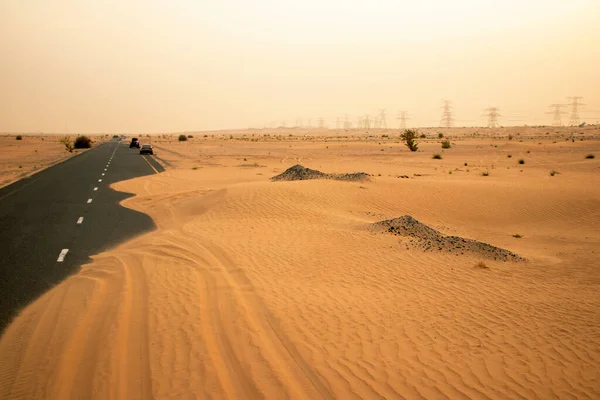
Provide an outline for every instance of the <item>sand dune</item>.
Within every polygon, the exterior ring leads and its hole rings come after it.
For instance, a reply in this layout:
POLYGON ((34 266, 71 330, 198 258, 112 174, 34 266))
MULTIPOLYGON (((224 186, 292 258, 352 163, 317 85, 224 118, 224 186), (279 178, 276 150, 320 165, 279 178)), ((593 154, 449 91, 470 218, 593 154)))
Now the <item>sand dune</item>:
POLYGON ((410 155, 397 142, 386 146, 398 154, 381 156, 380 146, 368 141, 297 143, 228 143, 210 139, 184 145, 157 143, 157 154, 173 166, 163 174, 117 183, 115 189, 137 194, 123 204, 151 215, 159 229, 94 257, 94 261, 23 310, 0 339, 0 398, 236 398, 370 398, 530 398, 600 398, 600 305, 597 255, 600 238, 600 183, 597 160, 586 161, 583 156, 600 148, 598 140, 571 147, 568 154, 546 139, 543 152, 525 153, 529 144, 502 142, 497 149, 492 140, 460 143, 440 161, 431 159, 431 150, 410 155), (491 243, 526 257, 527 263, 484 259, 477 255, 430 252, 399 245, 398 237, 372 232, 369 224, 407 214, 443 233, 491 243), (376 174, 370 181, 346 182, 330 180, 272 182, 268 179, 300 161, 312 168, 337 173, 362 170, 376 174), (514 166, 521 155, 528 158, 524 167, 514 166), (265 168, 238 167, 244 163, 257 163, 265 168), (560 169, 561 174, 551 177, 547 168, 560 169), (487 178, 480 175, 483 170, 493 171, 487 178), (483 259, 487 268, 475 268, 483 259))

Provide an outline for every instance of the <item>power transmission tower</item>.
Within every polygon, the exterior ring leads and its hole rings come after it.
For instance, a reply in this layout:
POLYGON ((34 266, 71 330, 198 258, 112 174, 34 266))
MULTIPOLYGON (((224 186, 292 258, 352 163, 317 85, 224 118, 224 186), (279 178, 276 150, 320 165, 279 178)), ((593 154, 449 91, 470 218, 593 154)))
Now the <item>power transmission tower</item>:
POLYGON ((336 117, 336 130, 339 130, 340 128, 340 122, 341 118, 340 117, 336 117))
POLYGON ((348 116, 346 115, 344 118, 344 129, 347 130, 351 129, 351 123, 348 116))
POLYGON ((451 110, 452 108, 452 101, 448 100, 443 100, 443 113, 440 122, 440 127, 450 128, 454 126, 454 120, 453 115, 451 110))
POLYGON ((401 130, 405 130, 406 128, 406 123, 407 115, 406 117, 407 111, 399 111, 398 114, 397 118, 400 122, 400 128, 401 130))
POLYGON ((384 109, 380 109, 379 115, 379 119, 378 124, 380 128, 382 128, 387 129, 386 114, 386 110, 384 109))
POLYGON ((321 118, 318 118, 319 128, 323 129, 324 127, 324 123, 325 121, 323 117, 319 117, 321 118))
POLYGON ((365 114, 365 115, 363 118, 363 128, 367 129, 371 129, 371 117, 369 114, 365 114))
POLYGON ((500 116, 498 113, 498 108, 494 107, 491 107, 486 109, 483 111, 487 111, 488 121, 488 127, 491 128, 496 128, 499 126, 498 121, 498 117, 500 116))
POLYGON ((568 99, 571 100, 571 111, 569 119, 569 124, 572 126, 576 126, 580 124, 579 112, 578 107, 583 105, 585 105, 579 101, 584 97, 577 96, 568 97, 568 99))
POLYGON ((547 114, 552 114, 553 116, 553 126, 558 127, 563 126, 562 123, 562 115, 566 114, 566 112, 561 109, 566 106, 563 104, 551 104, 553 105, 548 106, 554 110, 546 113, 547 114))

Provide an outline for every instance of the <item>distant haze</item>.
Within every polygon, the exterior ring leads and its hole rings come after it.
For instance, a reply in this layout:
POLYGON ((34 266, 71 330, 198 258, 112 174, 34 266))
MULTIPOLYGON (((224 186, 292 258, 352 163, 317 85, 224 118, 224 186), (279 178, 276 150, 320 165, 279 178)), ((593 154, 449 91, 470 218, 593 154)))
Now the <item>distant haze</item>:
POLYGON ((485 107, 499 107, 502 125, 551 124, 550 103, 567 103, 566 96, 584 96, 581 120, 593 123, 600 119, 600 0, 458 0, 454 1, 272 0, 239 1, 163 0, 94 1, 88 0, 1 0, 0 13, 0 132, 168 132, 233 128, 262 127, 269 123, 294 125, 299 118, 316 126, 319 116, 332 128, 336 118, 348 115, 354 124, 358 115, 375 114, 378 109, 386 108, 388 126, 397 126, 397 110, 409 111, 408 126, 437 126, 441 118, 441 99, 453 100, 457 126, 486 125, 485 107))

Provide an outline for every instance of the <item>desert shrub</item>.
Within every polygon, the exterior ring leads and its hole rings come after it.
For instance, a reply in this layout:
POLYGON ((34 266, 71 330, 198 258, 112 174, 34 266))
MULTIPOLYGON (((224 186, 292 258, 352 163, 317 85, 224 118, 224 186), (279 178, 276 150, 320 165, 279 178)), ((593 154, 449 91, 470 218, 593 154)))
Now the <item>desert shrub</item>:
POLYGON ((82 135, 78 136, 77 136, 74 142, 74 148, 80 149, 87 148, 91 148, 92 144, 92 140, 88 136, 82 135))
POLYGON ((426 138, 426 135, 425 134, 421 134, 419 137, 419 138, 424 139, 426 138))
POLYGON ((441 146, 443 149, 447 149, 451 148, 451 144, 449 140, 446 140, 441 142, 441 146))
POLYGON ((193 135, 187 135, 187 138, 191 139, 192 137, 193 139, 193 135))
POLYGON ((486 177, 489 176, 489 172, 487 171, 486 171, 482 173, 482 176, 486 177))
POLYGON ((119 135, 113 135, 113 137, 114 139, 119 138, 119 135))
POLYGON ((405 140, 405 145, 412 151, 417 151, 418 147, 418 143, 414 140, 417 138, 417 131, 409 129, 407 129, 402 133, 401 138, 404 142, 405 140))
POLYGON ((508 158, 512 158, 512 155, 510 154, 507 155, 508 158))
POLYGON ((442 159, 442 156, 439 154, 434 154, 432 158, 435 159, 442 159))
POLYGON ((70 137, 66 136, 64 138, 60 139, 60 143, 64 145, 66 150, 66 151, 71 152, 73 151, 73 145, 72 145, 70 137))
POLYGON ((438 133, 438 138, 440 139, 444 137, 444 134, 442 133, 438 133))
POLYGON ((589 159, 594 159, 595 157, 595 155, 591 154, 589 154, 584 158, 589 159))
POLYGON ((514 234, 513 237, 516 238, 521 238, 524 237, 520 234, 514 234))
POLYGON ((552 170, 550 173, 551 176, 555 176, 556 174, 560 174, 558 171, 552 170))
POLYGON ((465 161, 464 166, 468 166, 468 162, 467 164, 465 161))
POLYGON ((513 135, 511 134, 508 135, 508 140, 512 140, 513 139, 513 135))
POLYGON ((489 269, 489 267, 484 263, 486 262, 481 261, 477 263, 474 267, 474 268, 481 269, 489 269))
POLYGON ((187 139, 188 139, 186 135, 181 134, 180 136, 179 134, 178 141, 187 141, 187 139))
POLYGON ((517 162, 520 164, 524 164, 525 162, 525 160, 523 159, 521 159, 517 162))
POLYGON ((16 140, 22 140, 22 135, 17 135, 16 138, 16 140))

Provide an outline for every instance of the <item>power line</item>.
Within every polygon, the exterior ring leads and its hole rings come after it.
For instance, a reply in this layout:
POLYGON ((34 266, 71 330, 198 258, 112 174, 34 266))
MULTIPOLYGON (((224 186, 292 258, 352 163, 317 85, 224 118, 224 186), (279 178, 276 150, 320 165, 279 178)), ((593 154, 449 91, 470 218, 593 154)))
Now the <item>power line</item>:
POLYGON ((585 105, 579 101, 584 97, 577 96, 568 97, 568 99, 571 100, 571 111, 569 119, 569 124, 572 126, 576 126, 580 124, 579 112, 578 108, 583 105, 585 105))
POLYGON ((440 122, 440 127, 450 128, 454 126, 454 120, 453 115, 451 110, 452 108, 452 101, 448 100, 443 100, 443 111, 444 109, 440 122))
POLYGON ((406 128, 406 120, 409 119, 406 114, 407 114, 407 111, 401 111, 403 110, 399 111, 396 120, 397 118, 400 122, 400 127, 398 127, 402 130, 405 130, 406 128))
POLYGON ((386 114, 386 110, 384 109, 380 109, 379 115, 379 119, 378 124, 380 128, 383 128, 387 129, 386 114))
POLYGON ((485 110, 483 110, 487 112, 488 120, 488 127, 491 128, 496 128, 499 126, 498 119, 499 116, 498 111, 499 109, 495 107, 490 107, 486 109, 485 110))
POLYGON ((562 115, 566 114, 566 112, 561 110, 564 106, 565 108, 567 106, 563 104, 551 104, 553 105, 548 106, 554 110, 546 113, 547 114, 552 114, 553 116, 553 126, 558 127, 563 126, 562 121, 562 115))

